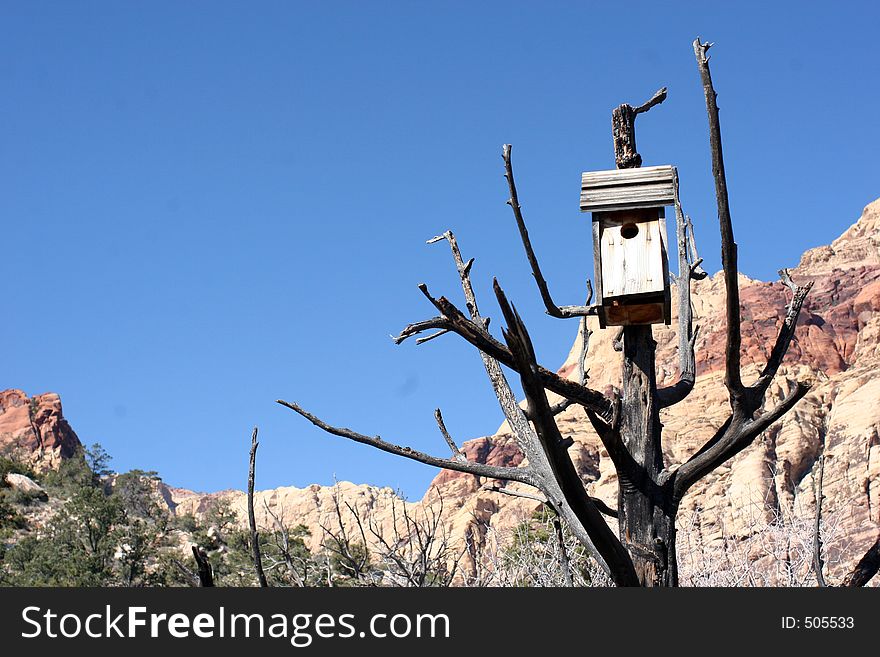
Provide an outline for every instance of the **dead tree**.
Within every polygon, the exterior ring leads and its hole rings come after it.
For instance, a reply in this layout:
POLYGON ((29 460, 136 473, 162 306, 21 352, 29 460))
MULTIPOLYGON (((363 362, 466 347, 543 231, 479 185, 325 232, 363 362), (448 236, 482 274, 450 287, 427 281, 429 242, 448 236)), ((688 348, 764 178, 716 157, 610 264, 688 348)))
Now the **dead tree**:
POLYGON ((215 587, 213 570, 206 552, 200 546, 192 545, 191 547, 198 569, 197 574, 200 587, 215 587))
POLYGON ((247 498, 247 510, 253 563, 256 577, 260 587, 267 587, 268 583, 263 569, 262 558, 260 547, 260 540, 255 518, 254 505, 254 493, 256 458, 256 454, 259 444, 257 440, 258 432, 258 428, 254 427, 251 442, 251 447, 249 455, 249 468, 247 498))
MULTIPOLYGON (((360 585, 372 585, 375 579, 372 572, 365 528, 360 515, 350 503, 345 500, 344 504, 353 518, 358 531, 356 535, 346 529, 342 511, 341 497, 337 483, 333 496, 333 506, 336 529, 322 523, 318 523, 325 537, 322 546, 332 557, 339 575, 350 579, 360 585)), ((328 586, 334 586, 334 575, 332 563, 328 559, 328 586)))
MULTIPOLYGON (((415 342, 420 343, 453 332, 478 349, 497 398, 527 464, 521 467, 501 467, 468 461, 439 422, 452 454, 451 458, 438 457, 329 424, 292 402, 279 401, 323 430, 416 461, 489 479, 514 481, 539 489, 546 501, 618 586, 677 586, 676 523, 680 503, 693 485, 751 444, 764 431, 787 412, 809 391, 808 383, 798 382, 791 393, 777 405, 762 412, 765 396, 793 338, 798 316, 811 285, 798 286, 784 269, 780 275, 793 296, 766 365, 755 382, 746 386, 740 373, 741 323, 736 250, 729 207, 716 95, 709 72, 708 44, 695 40, 693 45, 706 100, 726 294, 726 328, 725 384, 730 398, 730 415, 714 435, 683 464, 666 463, 663 452, 660 410, 683 401, 693 389, 695 380, 695 348, 697 328, 693 325, 690 300, 690 280, 703 277, 692 236, 676 195, 679 315, 678 319, 680 375, 676 384, 658 389, 655 367, 656 346, 650 325, 625 325, 619 341, 622 354, 622 389, 606 395, 589 387, 582 361, 578 381, 569 380, 538 364, 526 326, 496 280, 493 288, 506 324, 501 341, 488 332, 489 319, 480 314, 469 276, 474 260, 464 261, 451 231, 428 242, 449 242, 466 300, 466 314, 445 297, 433 297, 424 283, 418 287, 439 314, 408 326, 395 339, 396 343, 433 331, 415 342), (620 477, 617 511, 601 507, 587 493, 567 451, 572 439, 562 436, 554 417, 569 404, 581 404, 620 477), (504 375, 502 364, 519 376, 526 399, 525 408, 520 407, 504 375), (549 390, 564 398, 563 404, 550 405, 545 391, 549 390), (618 532, 612 531, 602 514, 617 516, 618 532)), ((510 145, 504 145, 503 156, 511 206, 533 274, 548 314, 557 318, 581 318, 585 338, 589 336, 583 318, 596 312, 590 305, 591 290, 585 306, 557 306, 553 300, 529 240, 513 176, 510 145)), ((623 104, 612 113, 617 168, 639 167, 641 159, 635 149, 634 118, 666 99, 665 88, 638 109, 623 104)))
POLYGON ((305 587, 309 581, 309 577, 313 570, 310 555, 307 551, 300 536, 306 528, 303 524, 291 529, 281 516, 273 511, 264 498, 263 503, 266 514, 272 521, 273 528, 268 535, 271 544, 278 556, 268 556, 268 565, 265 570, 271 571, 283 568, 286 572, 288 581, 292 586, 305 587))

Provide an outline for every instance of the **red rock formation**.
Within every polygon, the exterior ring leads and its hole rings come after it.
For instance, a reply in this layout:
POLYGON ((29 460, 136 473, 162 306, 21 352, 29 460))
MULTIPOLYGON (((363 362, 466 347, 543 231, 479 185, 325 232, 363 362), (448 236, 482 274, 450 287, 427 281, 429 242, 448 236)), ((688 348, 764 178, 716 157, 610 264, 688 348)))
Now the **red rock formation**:
POLYGON ((40 466, 52 467, 57 465, 61 459, 71 457, 81 446, 78 437, 63 416, 60 398, 56 393, 46 393, 30 398, 21 390, 11 389, 0 392, 0 453, 8 453, 40 466))

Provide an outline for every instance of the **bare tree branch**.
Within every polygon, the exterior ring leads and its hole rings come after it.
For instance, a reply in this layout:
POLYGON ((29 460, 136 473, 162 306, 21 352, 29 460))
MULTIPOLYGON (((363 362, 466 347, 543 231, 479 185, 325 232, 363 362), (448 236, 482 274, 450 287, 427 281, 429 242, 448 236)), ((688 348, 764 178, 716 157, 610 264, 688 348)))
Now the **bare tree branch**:
MULTIPOLYGON (((540 503, 549 505, 548 500, 544 497, 526 492, 517 490, 502 486, 487 484, 482 487, 485 491, 494 492, 514 497, 532 500, 540 503)), ((596 497, 590 496, 590 500, 595 504, 599 511, 603 514, 613 518, 618 518, 618 512, 610 507, 602 500, 596 497)))
MULTIPOLYGON (((586 360, 588 353, 592 332, 589 328, 587 318, 583 317, 580 323, 581 347, 578 362, 578 382, 581 386, 585 386, 588 379, 588 371, 586 367, 586 360)), ((588 296, 588 304, 592 291, 590 288, 588 296)))
MULTIPOLYGON (((489 357, 517 371, 515 361, 508 347, 499 342, 475 322, 466 318, 445 296, 436 299, 431 296, 426 285, 422 284, 418 287, 448 322, 445 326, 479 349, 489 357)), ((588 408, 607 421, 612 419, 612 402, 601 393, 564 378, 553 372, 539 365, 538 374, 545 388, 588 408)), ((401 335, 407 333, 411 334, 408 326, 401 335)))
MULTIPOLYGON (((533 443, 534 433, 517 401, 516 397, 509 385, 498 361, 483 349, 479 351, 488 378, 505 417, 521 450, 527 454, 533 443)), ((465 263, 452 230, 429 240, 429 244, 445 239, 449 244, 465 297, 472 324, 477 334, 485 336, 490 340, 494 340, 488 332, 489 318, 484 318, 480 314, 470 277, 473 259, 465 263)), ((426 286, 422 285, 420 289, 430 301, 435 302, 428 293, 426 286)), ((466 321, 458 309, 452 306, 461 320, 466 321)), ((494 342, 503 349, 503 345, 494 342)))
POLYGON ((863 587, 874 577, 880 568, 880 535, 875 542, 863 556, 855 567, 845 578, 842 586, 847 587, 863 587))
POLYGON ((454 549, 449 531, 442 523, 444 500, 438 491, 439 504, 421 508, 421 518, 410 513, 405 502, 400 503, 391 497, 391 525, 390 534, 371 517, 368 521, 369 530, 378 543, 378 557, 388 566, 388 572, 393 579, 403 579, 408 586, 416 587, 435 586, 451 586, 459 571, 459 564, 468 548, 454 549), (398 513, 398 503, 403 509, 398 513))
POLYGON ((761 405, 770 382, 776 373, 794 334, 798 315, 810 285, 801 287, 794 284, 787 271, 780 272, 784 281, 793 291, 793 299, 768 363, 755 385, 747 388, 742 383, 740 367, 741 325, 737 263, 737 247, 733 237, 723 159, 716 93, 713 87, 706 53, 711 44, 703 44, 697 38, 693 44, 706 100, 717 204, 722 246, 722 260, 727 296, 726 304, 727 334, 725 380, 730 396, 732 414, 717 433, 686 462, 670 475, 667 481, 672 487, 674 500, 680 500, 692 484, 745 448, 759 435, 803 398, 810 389, 808 384, 798 382, 794 391, 775 408, 752 420, 753 415, 761 405))
POLYGON ((810 391, 810 385, 799 381, 792 392, 774 408, 754 420, 744 421, 736 412, 722 425, 722 429, 687 461, 671 474, 670 479, 674 499, 679 501, 693 484, 707 474, 715 469, 751 444, 755 438, 786 413, 810 391))
POLYGON ((373 437, 364 435, 346 428, 332 426, 302 408, 296 403, 277 400, 278 403, 298 413, 316 426, 329 433, 371 446, 386 452, 437 467, 472 474, 476 476, 498 479, 518 481, 530 485, 535 485, 533 476, 527 469, 523 468, 493 466, 474 462, 448 459, 432 456, 408 447, 399 446, 385 441, 378 436, 373 437))
POLYGON ((799 286, 792 280, 788 269, 782 269, 779 273, 783 283, 792 291, 792 300, 788 306, 786 315, 767 363, 756 383, 751 386, 750 390, 753 394, 763 396, 777 372, 789 347, 794 335, 799 315, 806 297, 813 285, 812 281, 803 286, 799 286))
MULTIPOLYGON (((445 318, 439 317, 434 318, 418 322, 406 326, 402 332, 397 336, 391 336, 392 340, 399 345, 408 338, 418 334, 426 330, 439 329, 443 332, 448 332, 448 322, 445 318)), ((435 334, 426 338, 421 338, 415 342, 418 344, 438 336, 435 334)))
POLYGON ((821 442, 820 448, 817 480, 814 481, 814 491, 816 507, 813 540, 813 569, 815 573, 818 586, 823 587, 827 586, 824 576, 824 564, 822 551, 823 549, 821 532, 822 522, 823 487, 825 458, 824 451, 825 439, 823 435, 821 442))
POLYGON ((685 219, 687 228, 689 259, 691 263, 691 278, 695 280, 701 280, 707 277, 708 273, 701 268, 702 259, 699 257, 696 245, 692 221, 689 215, 685 215, 685 219))
POLYGON ((726 303, 727 334, 725 383, 731 396, 731 403, 735 408, 742 405, 745 391, 741 378, 740 364, 741 360, 741 322, 738 280, 737 246, 734 240, 728 197, 716 93, 713 86, 706 52, 712 44, 703 44, 698 37, 692 44, 697 61, 705 96, 709 125, 710 145, 716 192, 716 199, 721 236, 722 262, 727 297, 726 303))
POLYGON ((269 587, 263 569, 259 540, 259 535, 256 524, 254 509, 254 497, 256 454, 259 443, 257 442, 258 428, 254 427, 252 435, 250 452, 247 497, 247 504, 248 518, 251 536, 251 543, 254 569, 260 587, 269 587))
MULTIPOLYGON (((592 332, 588 326, 587 317, 582 317, 580 323, 581 348, 577 364, 578 377, 577 380, 581 386, 585 386, 588 378, 588 374, 585 363, 589 347, 589 342, 592 332)), ((575 402, 566 398, 551 406, 551 413, 555 416, 560 414, 569 408, 575 402)), ((525 409, 526 418, 532 420, 529 410, 525 409)))
POLYGON ((300 587, 305 586, 307 577, 308 561, 300 560, 304 567, 304 571, 301 575, 296 566, 292 552, 290 540, 290 531, 287 525, 283 522, 279 516, 272 511, 267 501, 263 499, 264 508, 269 516, 271 517, 276 528, 276 532, 272 534, 275 538, 275 544, 281 554, 289 574, 293 579, 295 584, 300 587))
MULTIPOLYGON (((492 337, 487 331, 488 321, 480 316, 469 275, 472 261, 464 262, 453 234, 448 231, 442 235, 428 241, 432 243, 445 239, 449 242, 461 280, 471 319, 467 319, 453 304, 444 298, 435 301, 423 283, 419 288, 449 323, 447 327, 469 341, 476 340, 489 379, 518 444, 529 461, 528 469, 535 483, 526 482, 541 489, 548 498, 563 498, 555 479, 549 471, 550 467, 546 453, 541 449, 539 437, 529 424, 525 413, 518 403, 500 368, 499 361, 511 367, 516 363, 510 350, 492 337), (481 348, 480 343, 488 348, 481 348)), ((567 506, 562 510, 579 539, 602 566, 611 574, 611 567, 592 543, 590 535, 567 506)), ((580 385, 568 381, 536 365, 540 373, 548 375, 565 385, 572 384, 577 391, 577 395, 583 397, 585 373, 581 377, 580 385)), ((590 391, 594 395, 590 399, 609 402, 604 412, 610 416, 611 402, 595 391, 590 391)), ((496 280, 494 284, 496 295, 502 305, 506 305, 506 300, 496 280)), ((615 575, 618 581, 631 583, 624 568, 615 575)), ((588 297, 592 296, 592 290, 588 288, 588 297)), ((582 351, 582 357, 586 352, 586 343, 582 351)))
POLYGON ((494 492, 508 496, 531 500, 543 504, 548 504, 548 500, 542 496, 523 491, 512 489, 505 486, 500 486, 496 484, 487 484, 482 487, 483 490, 490 492, 494 492))
POLYGON ((638 466, 623 441, 618 427, 605 422, 588 409, 586 412, 588 419, 599 437, 618 473, 632 473, 638 466))
POLYGON ((518 198, 511 161, 511 144, 504 144, 502 154, 505 166, 505 177, 508 183, 510 197, 506 204, 511 206, 529 263, 546 309, 547 314, 557 318, 567 318, 583 316, 596 313, 589 305, 592 297, 592 291, 590 282, 587 283, 589 292, 585 306, 557 306, 553 300, 546 281, 543 276, 532 246, 527 228, 524 221, 518 198))
POLYGON ((181 562, 177 559, 171 559, 171 561, 174 565, 183 575, 186 579, 189 586, 194 587, 200 586, 200 580, 197 574, 188 568, 181 562))
POLYGON ((508 327, 503 335, 517 363, 516 370, 520 372, 522 386, 530 409, 534 417, 535 430, 543 452, 552 472, 544 480, 543 490, 547 496, 549 504, 562 516, 575 531, 582 526, 590 539, 584 545, 594 548, 610 569, 612 577, 618 585, 638 585, 638 580, 630 556, 604 520, 600 512, 587 493, 567 451, 568 443, 564 441, 555 422, 541 381, 537 374, 538 369, 532 344, 523 322, 514 308, 510 305, 496 281, 495 290, 508 327), (562 499, 558 498, 548 491, 550 482, 558 486, 562 499), (569 509, 574 514, 574 518, 567 517, 569 509))
POLYGON ((650 99, 641 105, 633 109, 633 114, 637 115, 646 112, 655 106, 663 102, 667 97, 667 87, 663 87, 656 92, 650 99))
POLYGON ((601 513, 611 518, 618 519, 619 515, 618 511, 614 509, 609 506, 601 499, 596 497, 590 496, 589 498, 601 513))
POLYGON ((612 131, 614 142, 616 166, 620 169, 636 168, 641 166, 642 159, 637 151, 635 136, 635 118, 638 114, 646 112, 666 99, 668 88, 664 87, 658 90, 650 100, 635 108, 628 104, 622 104, 612 111, 612 131))
POLYGON ((479 321, 482 319, 480 315, 474 290, 470 278, 470 272, 474 262, 473 258, 465 262, 462 257, 457 241, 453 232, 450 230, 427 241, 429 245, 444 240, 448 242, 454 259, 461 283, 465 298, 469 314, 474 321, 487 328, 488 320, 479 321))
POLYGON ((552 520, 559 551, 560 559, 560 566, 563 573, 564 581, 566 587, 574 587, 571 571, 571 566, 570 561, 565 544, 565 539, 560 517, 554 510, 553 521, 552 520))
POLYGON ((424 337, 417 338, 415 342, 416 345, 420 345, 429 341, 430 341, 450 332, 448 329, 442 329, 432 334, 424 337))
POLYGON ((688 396, 694 387, 696 374, 695 343, 698 329, 693 328, 693 315, 691 297, 691 280, 693 276, 693 269, 689 259, 687 222, 682 211, 679 195, 679 183, 677 169, 674 174, 674 204, 676 216, 677 249, 678 253, 678 275, 676 279, 678 298, 679 381, 672 386, 656 390, 660 409, 680 402, 688 396))
POLYGON ((449 446, 453 455, 453 459, 462 462, 466 462, 467 459, 457 446, 447 430, 441 414, 441 410, 438 407, 435 411, 435 418, 441 433, 449 446))
POLYGON ((774 408, 755 419, 747 424, 746 431, 749 441, 762 433, 794 407, 811 389, 811 384, 806 382, 796 382, 795 389, 774 408))
MULTIPOLYGON (((326 537, 321 546, 338 557, 335 561, 344 574, 368 585, 375 583, 370 576, 369 557, 365 531, 359 515, 353 507, 346 501, 345 505, 353 517, 361 537, 360 544, 352 539, 346 529, 341 508, 339 487, 337 481, 332 498, 335 516, 338 528, 335 532, 323 524, 319 524, 326 537)), ((328 561, 328 585, 333 586, 332 570, 331 565, 328 561)))

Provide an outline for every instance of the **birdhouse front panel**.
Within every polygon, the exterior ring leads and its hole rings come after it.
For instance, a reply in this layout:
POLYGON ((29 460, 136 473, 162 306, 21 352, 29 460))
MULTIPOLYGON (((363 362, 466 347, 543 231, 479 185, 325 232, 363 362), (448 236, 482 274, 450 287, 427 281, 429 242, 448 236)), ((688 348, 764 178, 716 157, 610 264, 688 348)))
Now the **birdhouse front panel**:
POLYGON ((599 223, 599 236, 603 299, 609 301, 615 298, 664 292, 667 276, 664 265, 665 245, 658 211, 654 209, 647 211, 625 211, 603 216, 599 223))

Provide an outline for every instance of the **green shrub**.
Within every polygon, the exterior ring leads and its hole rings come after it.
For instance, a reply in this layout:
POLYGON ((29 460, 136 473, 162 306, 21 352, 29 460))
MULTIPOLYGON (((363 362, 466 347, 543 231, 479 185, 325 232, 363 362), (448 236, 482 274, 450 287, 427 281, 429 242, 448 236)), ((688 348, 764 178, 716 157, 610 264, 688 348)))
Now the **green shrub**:
POLYGON ((0 488, 5 488, 9 486, 5 481, 6 474, 19 474, 27 476, 32 479, 36 480, 37 476, 30 467, 25 464, 7 457, 0 456, 0 488))

